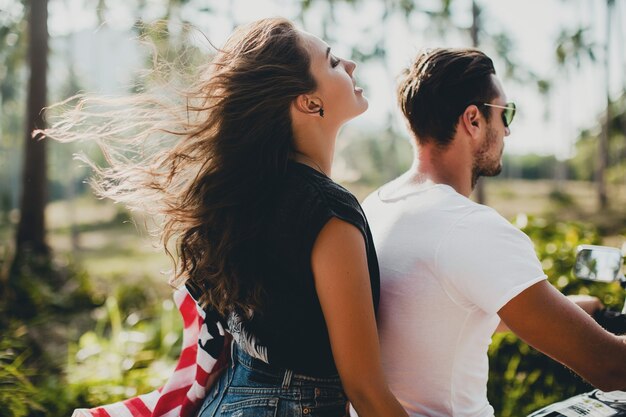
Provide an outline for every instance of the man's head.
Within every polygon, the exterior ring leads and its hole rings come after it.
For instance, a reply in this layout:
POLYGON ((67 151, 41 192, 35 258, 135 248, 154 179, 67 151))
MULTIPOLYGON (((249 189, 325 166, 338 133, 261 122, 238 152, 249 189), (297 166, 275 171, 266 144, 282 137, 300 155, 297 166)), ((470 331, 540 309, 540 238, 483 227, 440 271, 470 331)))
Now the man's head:
POLYGON ((493 176, 499 174, 501 168, 502 140, 509 132, 503 112, 508 110, 497 106, 506 107, 505 95, 496 76, 492 60, 480 51, 472 49, 436 49, 421 53, 403 75, 398 90, 399 104, 419 145, 431 143, 441 150, 446 149, 460 132, 478 136, 473 152, 473 184, 479 176, 493 176))

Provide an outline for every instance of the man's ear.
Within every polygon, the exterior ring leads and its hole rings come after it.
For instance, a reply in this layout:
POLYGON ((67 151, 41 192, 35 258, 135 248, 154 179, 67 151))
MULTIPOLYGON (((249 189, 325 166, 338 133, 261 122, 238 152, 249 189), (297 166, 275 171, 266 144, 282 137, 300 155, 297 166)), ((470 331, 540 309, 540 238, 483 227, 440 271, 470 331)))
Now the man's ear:
POLYGON ((460 117, 460 123, 470 136, 475 137, 479 136, 484 125, 484 119, 481 113, 476 105, 469 105, 465 110, 460 117))
POLYGON ((302 94, 295 99, 294 104, 297 111, 307 114, 318 114, 323 107, 321 100, 317 97, 306 94, 302 94))

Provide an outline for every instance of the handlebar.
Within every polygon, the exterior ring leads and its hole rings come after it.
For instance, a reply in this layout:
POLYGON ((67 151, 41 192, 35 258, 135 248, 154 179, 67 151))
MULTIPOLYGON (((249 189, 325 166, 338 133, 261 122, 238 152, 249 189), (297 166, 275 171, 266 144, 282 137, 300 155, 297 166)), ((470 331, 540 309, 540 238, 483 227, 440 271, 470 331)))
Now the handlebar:
POLYGON ((602 327, 608 331, 614 334, 620 335, 626 333, 626 315, 618 311, 605 308, 598 311, 594 313, 593 317, 596 322, 602 327))

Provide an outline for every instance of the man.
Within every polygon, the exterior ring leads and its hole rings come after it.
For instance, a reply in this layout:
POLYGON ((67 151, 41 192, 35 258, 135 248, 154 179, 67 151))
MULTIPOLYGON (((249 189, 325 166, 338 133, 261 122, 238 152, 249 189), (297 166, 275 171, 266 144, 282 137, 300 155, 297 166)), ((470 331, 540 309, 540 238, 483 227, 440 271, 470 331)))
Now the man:
MULTIPOLYGON (((500 172, 504 137, 509 135, 516 106, 507 100, 490 59, 480 51, 464 49, 438 49, 421 54, 405 73, 399 87, 399 101, 414 140, 415 160, 410 170, 370 195, 364 203, 378 253, 381 272, 381 293, 378 319, 383 366, 392 391, 411 416, 492 416, 494 412, 487 399, 488 358, 487 352, 491 337, 501 321, 526 342, 569 367, 594 385, 605 390, 626 389, 626 339, 606 332, 581 308, 560 293, 548 283, 529 238, 492 209, 474 202, 468 198, 480 176, 496 176, 500 172)), ((598 307, 595 299, 579 299, 580 304, 590 311, 598 307)))

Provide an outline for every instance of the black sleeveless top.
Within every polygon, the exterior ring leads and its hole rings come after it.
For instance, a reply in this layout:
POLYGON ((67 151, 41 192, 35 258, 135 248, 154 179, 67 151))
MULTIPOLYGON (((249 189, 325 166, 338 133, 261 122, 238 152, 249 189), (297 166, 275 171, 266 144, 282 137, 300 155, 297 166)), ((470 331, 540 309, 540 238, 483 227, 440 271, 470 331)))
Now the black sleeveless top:
POLYGON ((369 272, 375 312, 378 306, 380 284, 378 263, 369 226, 359 202, 352 194, 323 174, 306 165, 290 161, 287 170, 283 186, 274 191, 276 205, 263 238, 258 244, 260 262, 257 269, 265 290, 261 311, 252 313, 231 313, 228 319, 228 327, 238 345, 250 355, 277 367, 290 369, 297 373, 318 377, 337 375, 333 358, 327 329, 315 287, 311 264, 311 254, 314 243, 323 226, 334 216, 359 228, 365 240, 369 272))

